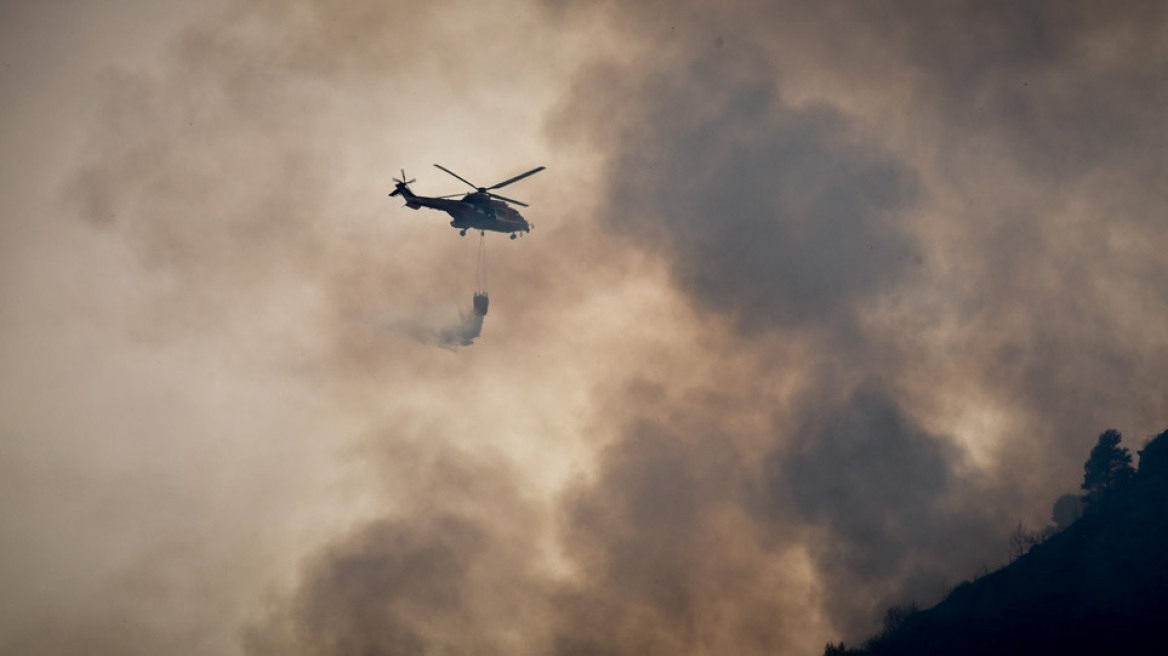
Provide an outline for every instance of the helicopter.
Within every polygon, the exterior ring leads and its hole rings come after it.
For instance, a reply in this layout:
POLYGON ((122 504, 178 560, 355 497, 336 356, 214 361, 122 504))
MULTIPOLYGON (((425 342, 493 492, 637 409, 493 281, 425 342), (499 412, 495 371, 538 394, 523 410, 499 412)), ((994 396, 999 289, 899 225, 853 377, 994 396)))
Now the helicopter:
POLYGON ((401 179, 393 178, 396 187, 389 197, 402 196, 406 202, 406 207, 413 209, 424 207, 444 211, 452 217, 451 226, 460 230, 460 235, 465 236, 468 229, 509 233, 512 240, 518 235, 529 232, 533 226, 523 218, 517 210, 509 207, 507 203, 528 207, 525 203, 496 194, 491 191, 514 183, 545 169, 541 166, 489 187, 480 187, 439 164, 433 164, 439 169, 465 183, 476 190, 470 193, 431 197, 420 196, 413 193, 408 186, 417 180, 407 180, 403 168, 401 179), (461 194, 461 199, 451 200, 461 194))

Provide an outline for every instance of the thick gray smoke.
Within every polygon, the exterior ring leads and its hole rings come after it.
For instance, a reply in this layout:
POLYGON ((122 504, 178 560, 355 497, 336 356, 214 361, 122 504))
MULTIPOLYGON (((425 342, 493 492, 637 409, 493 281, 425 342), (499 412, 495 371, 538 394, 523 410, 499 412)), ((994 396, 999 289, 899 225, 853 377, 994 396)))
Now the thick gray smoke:
MULTIPOLYGON (((799 653, 815 643, 805 628, 814 626, 805 607, 808 582, 797 575, 799 532, 790 525, 771 534, 746 512, 754 503, 752 467, 720 425, 703 413, 718 403, 694 399, 691 409, 669 419, 636 421, 625 428, 617 442, 603 450, 597 479, 569 491, 563 507, 563 541, 568 554, 580 569, 579 583, 564 586, 554 599, 557 619, 553 653, 565 655, 623 653, 799 653)), ((630 396, 648 402, 642 394, 630 389, 630 396)))
POLYGON ((612 153, 611 228, 667 256, 679 284, 707 309, 731 314, 748 334, 773 325, 847 328, 855 322, 856 313, 888 287, 897 284, 914 259, 913 245, 898 220, 918 192, 913 170, 858 132, 838 110, 826 105, 795 109, 783 102, 773 72, 754 63, 761 53, 726 55, 716 52, 619 86, 627 72, 620 65, 602 66, 584 76, 577 91, 583 98, 630 94, 623 103, 607 105, 605 123, 595 127, 600 130, 620 129, 621 148, 612 153))
POLYGON ((539 552, 526 527, 539 520, 535 508, 515 486, 515 474, 494 463, 477 462, 455 453, 417 451, 409 467, 422 466, 409 499, 410 510, 364 524, 312 558, 306 566, 300 587, 287 603, 277 606, 266 622, 247 631, 247 653, 276 655, 473 653, 492 654, 533 653, 542 636, 546 594, 538 572, 539 552))
MULTIPOLYGON (((1154 3, 1129 3, 1102 16, 1087 3, 960 3, 929 11, 907 2, 852 12, 797 4, 741 2, 710 13, 699 3, 614 9, 612 21, 647 46, 634 55, 602 61, 582 75, 552 129, 567 141, 598 142, 608 167, 606 222, 629 242, 659 255, 698 311, 732 320, 745 348, 779 368, 798 367, 802 392, 774 417, 772 443, 761 479, 762 506, 783 531, 806 522, 829 620, 849 639, 873 628, 884 604, 934 601, 948 584, 994 564, 993 551, 1020 500, 1045 506, 1070 487, 1097 427, 1124 420, 1153 431, 1168 411, 1159 372, 1168 362, 1167 342, 1146 321, 1168 314, 1160 288, 1166 271, 1142 244, 1166 242, 1158 218, 1165 191, 1150 172, 1164 170, 1164 132, 1154 117, 1168 87, 1154 81, 1166 56, 1164 11, 1154 3), (998 422, 975 421, 982 434, 951 435, 967 403, 991 409, 998 422)), ((660 458, 605 488, 605 496, 638 498, 640 481, 684 476, 692 461, 660 458)), ((664 529, 649 523, 638 536, 645 541, 684 530, 699 507, 664 529)), ((678 566, 656 577, 663 593, 691 573, 678 566)), ((749 469, 729 468, 716 478, 750 482, 749 469)), ((634 649, 615 635, 598 652, 634 649)), ((709 385, 728 393, 716 373, 709 385)), ((692 614, 673 626, 692 627, 692 614)))
POLYGON ((930 435, 918 426, 880 389, 870 390, 861 385, 841 406, 799 428, 799 442, 787 453, 775 453, 768 473, 769 499, 790 499, 805 520, 818 529, 815 545, 824 578, 828 581, 826 602, 838 627, 868 628, 881 611, 880 604, 933 601, 961 575, 967 576, 975 565, 987 566, 995 557, 1003 510, 983 505, 994 495, 961 475, 963 455, 940 436, 930 435))
MULTIPOLYGON (((344 407, 361 440, 357 458, 380 486, 361 497, 371 510, 323 535, 294 580, 244 621, 246 653, 803 654, 874 629, 888 604, 935 601, 948 586, 1006 560, 1008 533, 1023 516, 1045 518, 1054 499, 1076 488, 1083 459, 1099 430, 1116 424, 1131 436, 1162 430, 1168 418, 1165 203, 1168 20, 1162 3, 958 2, 931 9, 912 1, 851 8, 743 0, 726 2, 507 4, 514 11, 462 16, 466 6, 387 7, 377 2, 246 3, 187 34, 153 70, 111 73, 69 196, 93 226, 121 239, 150 276, 152 302, 126 321, 142 342, 172 343, 190 336, 216 344, 219 358, 306 380, 344 407), (365 159, 346 152, 423 97, 424 116, 470 105, 485 123, 530 99, 498 93, 490 75, 531 70, 570 84, 547 119, 545 138, 559 150, 596 165, 599 187, 560 181, 559 232, 523 240, 533 254, 509 311, 492 314, 500 338, 440 362, 402 336, 451 349, 469 345, 483 330, 480 314, 433 318, 425 308, 468 285, 453 231, 432 237, 404 219, 387 227, 384 179, 421 147, 514 137, 501 127, 471 131, 447 115, 437 142, 399 128, 365 159), (602 44, 579 70, 558 71, 539 55, 568 39, 602 44), (583 340, 613 324, 608 314, 631 315, 653 339, 583 340), (541 475, 554 466, 569 483, 552 493, 541 475), (575 447, 590 454, 566 465, 554 458, 575 447)), ((132 643, 112 616, 94 615, 54 639, 46 627, 0 644, 30 653, 92 644, 116 654, 132 643)), ((189 629, 150 614, 165 566, 114 600, 152 620, 151 648, 189 629)), ((215 595, 190 601, 203 628, 213 623, 215 595)), ((265 517, 240 513, 236 525, 252 530, 265 517)), ((224 566, 210 578, 227 584, 239 571, 224 566)))

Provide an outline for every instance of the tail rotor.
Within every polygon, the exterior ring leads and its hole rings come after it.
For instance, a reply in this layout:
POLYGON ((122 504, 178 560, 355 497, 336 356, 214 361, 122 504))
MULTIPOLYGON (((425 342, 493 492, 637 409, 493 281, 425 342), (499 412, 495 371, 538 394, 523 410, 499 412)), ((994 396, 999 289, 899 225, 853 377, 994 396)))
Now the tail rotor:
POLYGON ((406 174, 404 173, 404 169, 401 169, 401 179, 393 178, 394 182, 399 184, 406 185, 416 182, 416 179, 406 180, 406 174))
POLYGON ((388 196, 393 197, 404 194, 407 199, 411 197, 411 193, 407 186, 417 180, 413 179, 406 180, 406 176, 403 168, 401 171, 402 178, 392 178, 395 183, 395 188, 388 196))

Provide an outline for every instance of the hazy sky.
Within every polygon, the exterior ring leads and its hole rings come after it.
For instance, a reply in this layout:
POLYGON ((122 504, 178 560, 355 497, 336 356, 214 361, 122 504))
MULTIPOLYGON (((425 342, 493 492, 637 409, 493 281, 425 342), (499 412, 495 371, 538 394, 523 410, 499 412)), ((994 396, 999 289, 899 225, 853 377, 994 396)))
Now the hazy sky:
POLYGON ((1078 488, 1086 455, 1103 429, 1119 428, 1133 450, 1168 425, 1168 219, 1168 8, 1162 2, 811 2, 346 2, 90 3, 59 1, 0 5, 0 273, 0 652, 28 654, 816 654, 828 640, 854 640, 877 627, 888 604, 936 602, 953 584, 1004 563, 1014 526, 1045 527, 1055 499, 1078 488), (485 186, 542 164, 547 170, 507 189, 537 228, 519 241, 488 235, 490 311, 473 346, 442 349, 442 336, 470 312, 478 238, 451 230, 445 216, 386 197, 402 167, 424 195, 463 191, 435 162, 485 186))

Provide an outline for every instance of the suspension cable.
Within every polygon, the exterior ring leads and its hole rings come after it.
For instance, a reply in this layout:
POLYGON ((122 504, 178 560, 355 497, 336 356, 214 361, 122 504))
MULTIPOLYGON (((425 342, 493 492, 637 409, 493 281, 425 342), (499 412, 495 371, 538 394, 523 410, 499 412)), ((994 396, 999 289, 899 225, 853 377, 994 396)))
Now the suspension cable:
POLYGON ((478 249, 478 256, 476 270, 476 281, 475 294, 485 294, 487 291, 487 267, 485 247, 485 232, 480 234, 480 239, 478 249))

